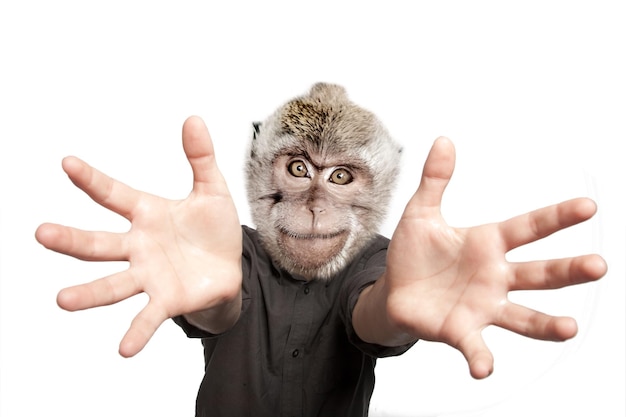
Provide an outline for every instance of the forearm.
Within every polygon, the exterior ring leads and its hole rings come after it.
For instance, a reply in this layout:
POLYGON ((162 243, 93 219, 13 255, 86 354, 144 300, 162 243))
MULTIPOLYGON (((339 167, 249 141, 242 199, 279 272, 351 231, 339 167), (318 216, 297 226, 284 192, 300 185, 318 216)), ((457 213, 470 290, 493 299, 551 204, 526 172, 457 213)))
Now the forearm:
POLYGON ((213 334, 220 334, 230 329, 237 321, 241 313, 242 299, 241 289, 234 297, 225 300, 221 303, 211 308, 183 315, 190 324, 200 329, 213 334))
POLYGON ((359 338, 368 343, 374 343, 385 346, 400 346, 414 341, 416 338, 407 333, 390 317, 388 308, 389 296, 385 282, 385 277, 384 275, 370 286, 363 290, 357 302, 353 311, 352 320, 353 326, 359 338))

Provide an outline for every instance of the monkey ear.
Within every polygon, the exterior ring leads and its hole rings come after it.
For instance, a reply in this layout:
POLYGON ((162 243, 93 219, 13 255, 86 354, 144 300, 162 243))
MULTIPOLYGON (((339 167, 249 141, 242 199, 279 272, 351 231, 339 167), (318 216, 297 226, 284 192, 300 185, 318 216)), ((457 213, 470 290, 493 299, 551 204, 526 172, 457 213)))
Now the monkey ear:
POLYGON ((259 133, 260 133, 260 129, 262 125, 262 122, 258 122, 258 121, 252 123, 253 131, 253 140, 256 140, 259 133))
POLYGON ((348 99, 346 90, 343 86, 335 84, 319 82, 313 85, 310 90, 309 94, 311 98, 317 99, 326 102, 346 102, 348 99))

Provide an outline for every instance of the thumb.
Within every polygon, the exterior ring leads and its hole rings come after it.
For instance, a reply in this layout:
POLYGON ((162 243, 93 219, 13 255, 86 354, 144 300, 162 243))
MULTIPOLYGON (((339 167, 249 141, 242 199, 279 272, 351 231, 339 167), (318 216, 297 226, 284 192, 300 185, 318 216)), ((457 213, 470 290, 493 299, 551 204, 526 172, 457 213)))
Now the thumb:
POLYGON ((425 162, 419 187, 411 199, 407 207, 409 214, 420 215, 425 210, 432 214, 433 209, 439 212, 444 191, 449 182, 454 170, 455 164, 455 149, 453 144, 447 137, 440 137, 435 140, 431 149, 425 162))
POLYGON ((197 116, 191 116, 184 122, 182 134, 183 144, 184 151, 192 169, 194 182, 193 187, 194 191, 205 192, 227 192, 224 179, 219 170, 216 161, 214 150, 213 143, 208 130, 203 120, 197 116))

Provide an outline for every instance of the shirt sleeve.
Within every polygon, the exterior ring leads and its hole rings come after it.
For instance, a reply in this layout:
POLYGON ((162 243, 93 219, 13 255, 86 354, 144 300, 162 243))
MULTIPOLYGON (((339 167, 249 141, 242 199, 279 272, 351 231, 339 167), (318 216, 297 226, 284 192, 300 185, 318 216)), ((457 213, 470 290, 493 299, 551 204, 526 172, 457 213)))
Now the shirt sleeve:
POLYGON ((181 328, 189 338, 208 338, 217 336, 201 329, 191 324, 186 320, 184 316, 176 316, 171 319, 181 328))
POLYGON ((355 306, 362 291, 367 287, 371 285, 384 273, 386 266, 386 247, 375 250, 373 254, 369 251, 365 253, 359 263, 362 269, 358 270, 353 276, 347 276, 340 294, 341 310, 341 314, 346 330, 348 338, 353 345, 366 354, 378 358, 401 355, 416 343, 416 341, 404 345, 392 347, 380 345, 363 341, 357 334, 352 323, 352 314, 355 306))

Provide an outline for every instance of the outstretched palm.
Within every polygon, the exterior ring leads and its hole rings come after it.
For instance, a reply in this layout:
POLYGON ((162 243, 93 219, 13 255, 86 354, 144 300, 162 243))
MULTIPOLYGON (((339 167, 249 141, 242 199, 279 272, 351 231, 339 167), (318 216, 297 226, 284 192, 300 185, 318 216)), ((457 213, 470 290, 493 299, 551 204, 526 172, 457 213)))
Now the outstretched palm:
POLYGON ((63 168, 73 182, 96 202, 128 219, 132 223, 128 233, 89 232, 52 224, 45 224, 39 227, 36 233, 37 240, 48 248, 81 259, 95 261, 129 261, 129 269, 89 283, 64 289, 58 294, 58 302, 61 307, 72 311, 115 303, 142 292, 149 296, 149 303, 135 318, 120 345, 120 354, 131 357, 142 349, 162 322, 173 316, 214 308, 239 296, 241 285, 241 230, 235 207, 223 178, 216 165, 211 139, 204 124, 199 118, 191 117, 185 123, 183 129, 183 145, 194 175, 193 190, 185 200, 173 201, 138 191, 110 178, 78 159, 71 157, 64 159, 63 168))
POLYGON ((492 372, 493 359, 480 334, 486 326, 493 324, 530 337, 546 340, 563 340, 573 337, 577 331, 575 320, 565 317, 553 317, 510 302, 506 296, 510 290, 556 288, 600 278, 607 271, 603 259, 594 255, 565 259, 519 263, 508 263, 504 255, 512 249, 588 219, 595 213, 595 204, 589 199, 576 199, 521 215, 500 223, 488 224, 466 229, 450 228, 441 217, 440 208, 443 192, 453 172, 455 161, 453 144, 442 137, 434 145, 427 160, 419 189, 408 204, 389 246, 387 268, 384 278, 388 296, 387 310, 390 318, 403 331, 415 337, 447 343, 463 352, 469 364, 471 373, 476 379, 488 376, 492 372))

